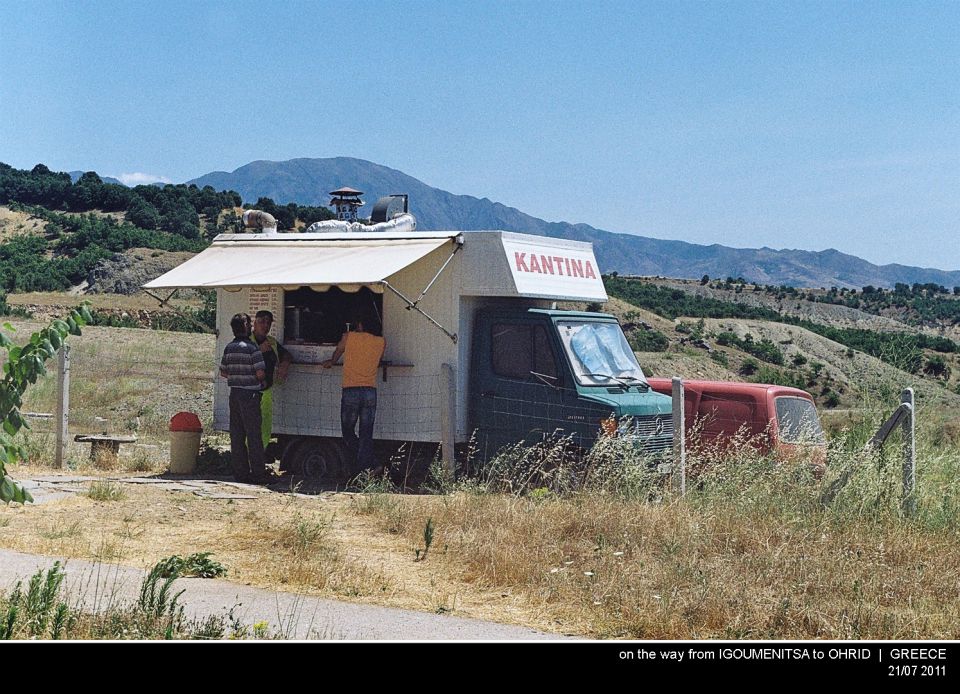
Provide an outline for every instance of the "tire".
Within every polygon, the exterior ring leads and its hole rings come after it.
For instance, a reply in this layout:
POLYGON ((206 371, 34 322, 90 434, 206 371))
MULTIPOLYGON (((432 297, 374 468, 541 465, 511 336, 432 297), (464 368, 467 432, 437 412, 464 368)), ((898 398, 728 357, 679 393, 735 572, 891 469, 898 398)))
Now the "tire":
POLYGON ((293 474, 300 474, 295 467, 295 451, 302 442, 301 438, 288 436, 279 438, 276 444, 271 443, 271 446, 276 445, 279 452, 278 456, 280 463, 280 470, 286 472, 293 474))
POLYGON ((335 440, 311 438, 300 442, 292 453, 291 466, 294 472, 315 483, 334 486, 341 484, 346 480, 348 472, 341 445, 335 440))

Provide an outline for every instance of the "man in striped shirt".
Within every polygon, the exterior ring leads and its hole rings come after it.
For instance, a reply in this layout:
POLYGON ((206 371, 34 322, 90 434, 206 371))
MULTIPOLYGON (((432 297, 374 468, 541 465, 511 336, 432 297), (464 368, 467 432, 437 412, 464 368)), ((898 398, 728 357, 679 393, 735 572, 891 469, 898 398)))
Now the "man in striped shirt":
POLYGON ((235 478, 242 482, 263 482, 267 480, 263 443, 261 436, 261 400, 265 377, 266 366, 260 349, 250 337, 251 320, 248 314, 237 314, 230 320, 234 338, 225 348, 220 366, 221 376, 227 378, 230 389, 230 414, 231 460, 235 478))

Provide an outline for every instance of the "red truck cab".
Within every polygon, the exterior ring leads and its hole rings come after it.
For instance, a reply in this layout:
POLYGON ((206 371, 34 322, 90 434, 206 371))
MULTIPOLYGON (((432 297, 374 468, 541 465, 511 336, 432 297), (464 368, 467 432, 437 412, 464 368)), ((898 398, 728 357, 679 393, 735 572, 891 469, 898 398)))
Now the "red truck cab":
MULTIPOLYGON (((684 380, 685 432, 698 431, 699 441, 693 445, 723 445, 739 434, 749 437, 752 443, 765 452, 774 452, 779 457, 790 458, 802 453, 807 454, 818 468, 826 463, 826 440, 812 396, 803 390, 778 385, 698 380, 684 380)), ((668 395, 672 395, 672 380, 667 378, 648 378, 652 390, 668 395)))

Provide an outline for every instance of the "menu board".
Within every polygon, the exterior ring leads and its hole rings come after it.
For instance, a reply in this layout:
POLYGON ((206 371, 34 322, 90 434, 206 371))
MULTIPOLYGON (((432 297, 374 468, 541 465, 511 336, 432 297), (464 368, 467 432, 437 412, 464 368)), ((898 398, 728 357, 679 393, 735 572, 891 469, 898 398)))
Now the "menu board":
POLYGON ((269 334, 278 338, 282 333, 284 316, 283 309, 283 299, 284 293, 281 288, 265 287, 253 287, 248 289, 248 313, 253 318, 258 310, 268 310, 273 314, 274 320, 269 334))

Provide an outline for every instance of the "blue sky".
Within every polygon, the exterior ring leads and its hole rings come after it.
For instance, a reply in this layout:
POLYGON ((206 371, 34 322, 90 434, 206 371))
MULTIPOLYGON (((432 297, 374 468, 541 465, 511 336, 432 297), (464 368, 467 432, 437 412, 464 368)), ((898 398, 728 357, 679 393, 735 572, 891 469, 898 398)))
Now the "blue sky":
POLYGON ((498 201, 545 219, 587 223, 605 229, 706 244, 819 250, 831 247, 877 262, 960 269, 960 3, 954 2, 404 2, 109 2, 0 0, 0 161, 26 169, 40 161, 57 170, 93 170, 137 182, 136 174, 178 182, 259 159, 354 156, 396 168, 439 188, 498 201))

